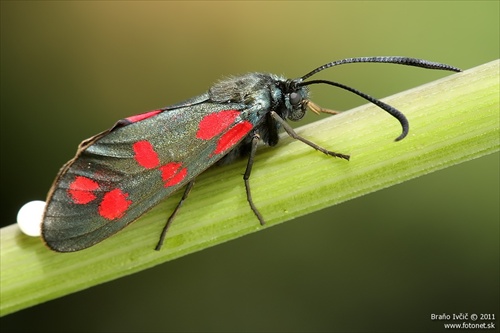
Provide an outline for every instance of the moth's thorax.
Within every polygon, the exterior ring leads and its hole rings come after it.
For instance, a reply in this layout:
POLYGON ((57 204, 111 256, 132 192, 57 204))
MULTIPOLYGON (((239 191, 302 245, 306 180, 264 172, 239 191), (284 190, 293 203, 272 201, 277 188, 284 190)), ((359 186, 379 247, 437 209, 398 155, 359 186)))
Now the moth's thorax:
POLYGON ((298 80, 291 80, 279 75, 263 73, 250 73, 240 76, 230 77, 222 80, 213 85, 208 92, 211 100, 215 102, 232 103, 239 103, 244 104, 247 108, 255 106, 268 111, 274 111, 284 118, 289 119, 294 121, 302 119, 305 114, 306 108, 306 101, 308 97, 308 89, 299 85, 298 80))
POLYGON ((208 92, 211 100, 215 102, 251 103, 258 95, 266 92, 273 80, 271 78, 268 74, 256 73, 249 73, 241 76, 235 76, 224 79, 216 83, 210 88, 208 92))

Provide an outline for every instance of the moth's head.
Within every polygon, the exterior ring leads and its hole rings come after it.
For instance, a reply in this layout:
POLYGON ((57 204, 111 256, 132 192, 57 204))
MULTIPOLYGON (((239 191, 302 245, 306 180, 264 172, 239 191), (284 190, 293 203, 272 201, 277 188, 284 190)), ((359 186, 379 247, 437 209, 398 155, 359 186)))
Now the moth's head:
POLYGON ((284 95, 284 99, 285 107, 287 111, 286 118, 293 121, 297 121, 303 118, 305 114, 307 109, 309 92, 306 86, 300 86, 298 80, 287 80, 281 88, 284 95))

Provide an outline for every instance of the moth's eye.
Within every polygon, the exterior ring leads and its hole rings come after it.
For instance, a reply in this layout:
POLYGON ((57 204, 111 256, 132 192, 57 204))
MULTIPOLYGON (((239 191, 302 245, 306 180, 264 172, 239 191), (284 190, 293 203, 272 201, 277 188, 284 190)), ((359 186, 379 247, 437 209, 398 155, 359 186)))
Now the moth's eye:
POLYGON ((302 99, 300 95, 301 94, 295 93, 297 92, 292 92, 291 94, 290 92, 289 99, 290 103, 295 106, 299 104, 300 103, 302 99))

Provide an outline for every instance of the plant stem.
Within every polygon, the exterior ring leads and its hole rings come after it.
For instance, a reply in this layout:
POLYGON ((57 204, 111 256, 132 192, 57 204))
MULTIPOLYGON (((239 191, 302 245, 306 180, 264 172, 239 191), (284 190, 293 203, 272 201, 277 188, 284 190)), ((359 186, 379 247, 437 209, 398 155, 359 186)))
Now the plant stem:
POLYGON ((143 216, 140 220, 116 235, 93 247, 79 252, 63 254, 52 252, 43 246, 39 238, 30 238, 22 234, 15 224, 1 229, 1 316, 111 280, 121 277, 294 218, 446 167, 498 151, 499 145, 499 61, 497 60, 393 96, 383 100, 401 110, 410 119, 410 135, 400 142, 393 142, 400 132, 399 124, 384 112, 372 105, 365 105, 352 110, 297 129, 298 134, 329 150, 351 155, 350 162, 326 156, 301 143, 284 136, 277 147, 259 149, 250 181, 254 201, 267 223, 262 228, 247 204, 242 178, 246 160, 224 167, 211 169, 200 176, 189 198, 170 229, 163 249, 158 252, 154 248, 166 219, 182 195, 178 193, 143 216))

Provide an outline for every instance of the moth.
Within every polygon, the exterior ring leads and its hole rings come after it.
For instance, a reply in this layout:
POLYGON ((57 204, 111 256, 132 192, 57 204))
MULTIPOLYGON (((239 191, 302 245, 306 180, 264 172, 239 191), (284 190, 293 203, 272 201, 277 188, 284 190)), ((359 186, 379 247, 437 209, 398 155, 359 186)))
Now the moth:
POLYGON ((82 142, 79 146, 75 157, 62 167, 49 191, 42 221, 42 239, 49 248, 58 252, 78 251, 97 244, 127 226, 160 202, 185 186, 184 194, 165 224, 156 249, 160 249, 164 241, 167 231, 183 202, 187 197, 198 175, 214 164, 225 164, 241 157, 248 157, 248 162, 243 178, 249 205, 260 223, 264 226, 264 219, 252 199, 249 180, 259 141, 271 147, 277 145, 281 128, 292 137, 329 156, 349 160, 349 156, 326 149, 298 135, 287 122, 301 120, 308 109, 316 113, 337 113, 321 107, 309 100, 308 86, 319 84, 335 86, 349 91, 373 103, 397 119, 403 128, 396 141, 402 140, 409 132, 409 123, 405 116, 395 108, 358 90, 336 82, 325 80, 308 80, 311 76, 331 67, 353 63, 387 63, 458 72, 458 68, 448 65, 420 59, 395 56, 350 58, 332 62, 319 67, 299 78, 289 79, 274 74, 254 73, 227 78, 215 84, 205 93, 180 103, 119 120, 110 128, 82 142))

